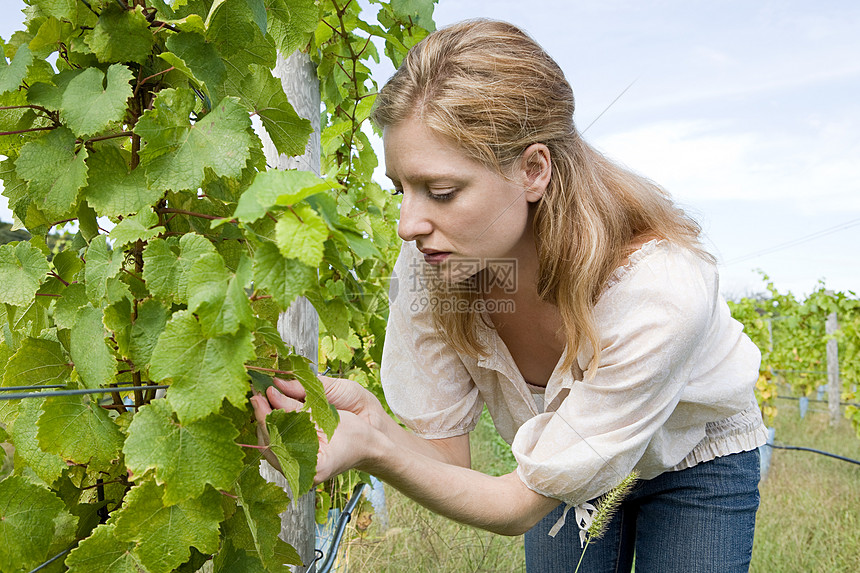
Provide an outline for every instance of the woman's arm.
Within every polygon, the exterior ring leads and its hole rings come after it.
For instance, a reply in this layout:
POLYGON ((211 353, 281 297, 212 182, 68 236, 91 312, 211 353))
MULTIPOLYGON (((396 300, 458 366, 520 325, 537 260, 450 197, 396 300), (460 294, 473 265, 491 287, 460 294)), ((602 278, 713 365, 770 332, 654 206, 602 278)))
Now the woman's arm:
MULTIPOLYGON (((506 535, 518 535, 528 530, 556 506, 559 502, 536 493, 525 486, 515 473, 499 477, 492 477, 469 469, 468 435, 438 440, 426 440, 406 431, 387 415, 373 395, 352 381, 323 378, 327 397, 339 410, 341 421, 330 442, 321 434, 316 480, 318 483, 352 468, 368 471, 428 508, 457 521, 506 535)), ((263 421, 272 407, 291 411, 301 407, 304 396, 299 383, 278 381, 277 386, 283 393, 271 387, 265 396, 256 396, 253 401, 258 420, 263 421)))

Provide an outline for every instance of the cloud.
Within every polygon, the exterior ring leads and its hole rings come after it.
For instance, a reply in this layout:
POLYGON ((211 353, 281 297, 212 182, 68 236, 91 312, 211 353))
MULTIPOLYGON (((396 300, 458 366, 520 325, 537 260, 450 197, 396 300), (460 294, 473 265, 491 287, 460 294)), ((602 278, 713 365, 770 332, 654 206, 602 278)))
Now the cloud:
POLYGON ((765 128, 743 130, 724 122, 705 120, 670 120, 642 125, 631 129, 604 135, 595 140, 595 144, 611 157, 664 186, 678 201, 695 203, 708 200, 775 201, 794 203, 795 208, 814 211, 860 211, 860 195, 858 187, 856 158, 860 156, 860 140, 848 124, 811 119, 804 125, 798 125, 795 130, 765 128))

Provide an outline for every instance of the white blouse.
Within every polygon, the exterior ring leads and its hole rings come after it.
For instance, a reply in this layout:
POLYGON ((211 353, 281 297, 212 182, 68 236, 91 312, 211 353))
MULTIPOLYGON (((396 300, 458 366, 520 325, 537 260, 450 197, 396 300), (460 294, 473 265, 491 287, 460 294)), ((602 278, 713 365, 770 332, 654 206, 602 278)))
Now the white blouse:
POLYGON ((664 472, 683 469, 716 457, 753 449, 765 443, 767 436, 753 391, 758 375, 761 354, 731 315, 718 290, 716 267, 689 250, 665 241, 649 241, 631 256, 628 264, 616 270, 593 310, 602 351, 593 377, 582 375, 594 355, 589 344, 577 355, 575 371, 562 371, 560 358, 544 392, 526 383, 503 341, 492 327, 481 323, 477 334, 490 353, 478 359, 456 352, 434 329, 431 306, 434 302, 415 274, 425 262, 413 243, 405 243, 393 271, 389 319, 381 370, 384 393, 391 409, 414 433, 429 439, 451 437, 471 432, 485 403, 501 436, 512 446, 521 480, 534 491, 576 506, 610 490, 635 468, 643 479, 650 479, 664 472))

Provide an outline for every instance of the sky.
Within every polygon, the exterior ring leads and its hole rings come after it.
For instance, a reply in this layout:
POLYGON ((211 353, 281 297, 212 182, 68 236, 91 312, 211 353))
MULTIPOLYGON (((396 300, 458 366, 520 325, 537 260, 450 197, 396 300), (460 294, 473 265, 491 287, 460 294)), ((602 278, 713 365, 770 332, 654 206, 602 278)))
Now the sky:
MULTIPOLYGON (((860 4, 854 0, 837 1, 759 0, 440 0, 434 13, 438 27, 475 16, 505 20, 524 28, 560 64, 573 88, 577 104, 575 121, 587 140, 611 158, 662 185, 703 227, 705 246, 719 259, 722 293, 731 298, 763 292, 762 271, 782 290, 801 296, 815 289, 821 280, 834 291, 860 291, 860 171, 860 4)), ((5 39, 20 26, 22 0, 0 0, 0 35, 5 39)), ((381 84, 394 70, 384 64, 375 69, 381 84)), ((0 219, 11 220, 8 211, 0 211, 0 219)))

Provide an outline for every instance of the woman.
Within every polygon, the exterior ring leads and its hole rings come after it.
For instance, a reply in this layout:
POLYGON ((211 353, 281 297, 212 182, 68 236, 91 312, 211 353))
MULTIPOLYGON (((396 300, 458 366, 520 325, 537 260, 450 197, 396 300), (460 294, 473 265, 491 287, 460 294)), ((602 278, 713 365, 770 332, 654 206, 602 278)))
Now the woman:
MULTIPOLYGON (((580 571, 629 571, 635 549, 637 568, 644 571, 747 571, 758 499, 758 447, 767 439, 753 393, 760 356, 719 295, 715 264, 698 243, 698 229, 656 185, 611 163, 583 141, 573 125, 573 94, 559 67, 534 41, 514 26, 500 22, 470 21, 437 31, 416 46, 378 96, 372 119, 383 129, 387 174, 403 197, 398 232, 405 242, 397 263, 382 368, 383 385, 389 405, 411 432, 388 417, 373 396, 351 381, 323 378, 329 399, 341 412, 341 422, 330 443, 321 439, 317 482, 354 467, 373 473, 427 507, 450 518, 503 534, 525 534, 528 571, 573 571, 582 549, 577 524, 562 527, 566 509, 597 498, 635 469, 641 477, 602 539, 589 545, 580 571), (518 461, 517 471, 494 478, 470 470, 469 436, 485 403, 518 461)), ((278 389, 253 399, 261 422, 271 408, 296 409, 304 396, 298 383, 278 381, 278 389)))

